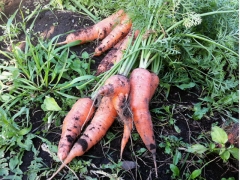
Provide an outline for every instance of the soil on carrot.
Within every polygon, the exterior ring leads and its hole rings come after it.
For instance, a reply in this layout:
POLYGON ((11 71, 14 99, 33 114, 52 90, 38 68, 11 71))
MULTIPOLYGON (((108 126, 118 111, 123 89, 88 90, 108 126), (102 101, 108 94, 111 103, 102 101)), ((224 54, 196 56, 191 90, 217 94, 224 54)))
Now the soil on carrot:
MULTIPOLYGON (((194 113, 190 110, 194 103, 198 102, 198 96, 201 92, 197 89, 192 89, 188 91, 183 91, 173 87, 170 91, 167 99, 164 99, 160 92, 155 95, 150 104, 150 109, 158 108, 163 106, 169 106, 174 107, 173 116, 172 118, 176 120, 174 124, 170 124, 168 120, 162 121, 158 114, 152 112, 155 135, 157 144, 168 141, 173 146, 178 145, 181 149, 181 143, 194 143, 198 136, 210 132, 212 123, 221 124, 223 123, 219 115, 215 113, 212 118, 208 119, 207 117, 199 121, 192 120, 191 116, 194 113), (174 129, 174 125, 179 128, 179 132, 174 129), (172 141, 171 137, 175 137, 174 142, 172 141)), ((49 39, 57 35, 88 26, 94 23, 88 18, 79 14, 66 11, 54 11, 44 11, 40 13, 35 22, 34 31, 49 39)), ((100 179, 105 179, 91 172, 96 169, 105 164, 119 161, 121 138, 122 138, 123 126, 117 119, 109 130, 115 137, 110 141, 106 138, 92 148, 84 156, 77 158, 87 160, 91 159, 91 163, 96 167, 88 166, 88 176, 100 179)), ((139 137, 138 140, 129 141, 124 151, 122 161, 129 162, 136 162, 137 166, 124 172, 122 177, 127 180, 134 179, 155 179, 154 167, 151 154, 147 151, 143 152, 141 151, 145 146, 139 137), (138 156, 134 155, 135 152, 138 156)), ((231 159, 225 164, 217 154, 211 154, 204 158, 205 163, 212 161, 202 171, 201 176, 208 180, 214 180, 224 178, 233 177, 239 180, 238 161, 231 159)), ((157 159, 159 179, 166 180, 173 179, 169 166, 173 161, 173 155, 176 152, 165 153, 165 147, 157 147, 157 159)), ((197 168, 194 163, 199 160, 197 157, 181 150, 182 153, 180 173, 190 173, 197 168), (191 172, 186 171, 188 168, 191 172)), ((40 107, 31 110, 32 133, 37 132, 43 124, 42 120, 44 113, 40 107)), ((40 149, 39 157, 43 159, 45 165, 51 168, 57 165, 49 154, 40 148, 42 141, 37 138, 33 140, 35 148, 40 149)), ((79 55, 83 51, 90 53, 94 52, 97 42, 93 42, 71 48, 71 50, 75 52, 79 55)), ((53 127, 51 133, 43 135, 45 138, 54 143, 58 144, 60 137, 61 129, 53 127)), ((19 0, 12 1, 6 0, 5 12, 7 16, 12 15, 19 6, 19 0)), ((34 154, 30 151, 24 154, 21 169, 25 172, 30 164, 34 154)), ((40 1, 31 1, 23 0, 21 6, 33 11, 35 7, 35 3, 40 1)), ((98 64, 105 55, 98 57, 94 57, 95 63, 91 68, 95 71, 98 64)), ((59 42, 65 40, 66 35, 59 37, 59 42)), ((111 168, 107 168, 103 170, 112 174, 111 168)), ((19 36, 19 41, 23 40, 24 36, 19 36)), ((1 48, 7 48, 1 43, 1 48)), ((41 3, 48 3, 48 1, 41 1, 41 3)), ((132 134, 137 134, 135 129, 132 134)), ((67 168, 63 173, 67 174, 67 168)), ((28 179, 25 175, 23 179, 28 179)))

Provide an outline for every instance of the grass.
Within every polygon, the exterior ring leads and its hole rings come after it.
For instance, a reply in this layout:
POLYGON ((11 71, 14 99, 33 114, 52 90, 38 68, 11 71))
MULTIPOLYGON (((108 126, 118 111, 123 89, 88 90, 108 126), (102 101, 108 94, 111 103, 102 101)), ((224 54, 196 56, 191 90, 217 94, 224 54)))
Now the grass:
MULTIPOLYGON (((151 107, 161 162, 157 162, 161 168, 163 163, 166 167, 162 173, 173 179, 202 179, 206 177, 204 170, 209 164, 221 161, 227 165, 234 159, 238 159, 238 148, 232 146, 226 146, 227 136, 224 127, 238 122, 238 61, 239 57, 238 46, 238 1, 209 1, 205 4, 201 1, 147 1, 139 0, 135 2, 123 1, 116 3, 107 0, 95 2, 89 1, 61 0, 52 0, 47 8, 52 10, 58 7, 63 10, 75 11, 88 16, 95 22, 109 15, 117 9, 124 7, 133 19, 134 28, 151 29, 148 41, 136 41, 134 45, 127 50, 124 58, 128 63, 119 63, 109 72, 100 77, 95 77, 94 72, 90 68, 92 61, 91 56, 84 50, 79 57, 69 49, 77 44, 77 42, 59 47, 54 46, 59 37, 59 35, 47 41, 35 34, 33 28, 37 15, 44 9, 39 6, 31 13, 25 17, 20 10, 9 17, 7 23, 0 25, 4 32, 0 37, 4 47, 11 47, 11 51, 1 48, 0 81, 0 128, 1 132, 0 149, 0 176, 10 179, 22 179, 25 174, 30 180, 41 177, 50 176, 55 170, 59 161, 56 156, 57 148, 57 143, 48 141, 47 135, 56 132, 68 110, 78 98, 86 96, 94 96, 94 91, 99 88, 107 77, 118 72, 130 72, 132 68, 138 66, 137 59, 141 59, 140 66, 149 68, 158 73, 161 81, 158 91, 152 101, 151 107), (210 120, 212 129, 198 128, 198 132, 190 132, 194 135, 189 134, 189 141, 181 138, 180 115, 189 127, 193 123, 201 126, 206 121, 210 120), (41 125, 36 129, 32 129, 32 113, 37 109, 42 112, 41 125), (31 162, 25 173, 21 170, 24 154, 29 151, 33 153, 31 162), (50 168, 39 155, 42 149, 53 159, 54 165, 50 168), (184 99, 185 94, 194 95, 194 102, 184 99), (23 42, 18 41, 19 34, 24 32, 25 38, 23 42), (16 15, 19 11, 24 21, 16 21, 16 15), (36 139, 41 142, 42 146, 37 147, 32 144, 36 139), (178 98, 171 93, 173 89, 178 89, 178 98), (26 22, 33 20, 32 24, 27 27, 26 22), (21 43, 25 44, 24 48, 19 48, 21 43)), ((144 179, 141 167, 137 168, 136 163, 148 168, 151 177, 151 159, 147 151, 141 143, 139 135, 134 131, 132 137, 130 161, 117 161, 113 159, 119 151, 113 148, 117 140, 121 135, 122 127, 114 126, 97 146, 98 148, 103 149, 104 155, 108 162, 97 167, 93 164, 99 157, 91 157, 91 154, 74 160, 69 166, 73 171, 79 173, 81 178, 90 179, 105 177, 112 179, 120 179, 126 176, 135 179, 144 179), (122 165, 126 162, 133 165, 131 171, 122 165)), ((66 179, 77 179, 70 170, 68 174, 62 171, 59 175, 66 179)))

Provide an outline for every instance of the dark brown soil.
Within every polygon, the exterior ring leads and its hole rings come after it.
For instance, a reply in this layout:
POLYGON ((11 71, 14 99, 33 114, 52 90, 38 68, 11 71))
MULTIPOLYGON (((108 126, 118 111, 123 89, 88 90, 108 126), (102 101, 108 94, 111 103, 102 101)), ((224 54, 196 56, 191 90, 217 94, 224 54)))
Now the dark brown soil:
MULTIPOLYGON (((150 109, 164 105, 175 106, 174 114, 173 118, 176 119, 176 124, 182 132, 178 133, 174 130, 173 125, 169 125, 168 121, 160 121, 157 114, 152 113, 157 145, 164 141, 163 136, 167 137, 172 136, 176 136, 182 143, 194 143, 194 140, 200 135, 210 131, 212 123, 217 123, 222 124, 220 117, 216 114, 214 118, 208 119, 204 118, 200 121, 195 121, 190 118, 193 112, 185 107, 191 107, 194 103, 198 102, 198 94, 200 94, 198 89, 193 89, 188 92, 176 88, 172 88, 166 101, 160 93, 155 95, 150 105, 150 109)), ((66 11, 53 11, 44 11, 40 13, 35 22, 34 28, 34 32, 39 32, 39 34, 49 39, 57 35, 88 26, 94 24, 90 19, 79 14, 66 11)), ((92 163, 97 167, 110 162, 119 162, 120 146, 123 125, 116 120, 109 131, 118 135, 110 143, 110 145, 104 146, 103 140, 87 152, 81 159, 86 160, 92 159, 92 163)), ((134 179, 154 179, 154 168, 151 156, 151 154, 147 152, 137 160, 132 152, 136 152, 142 148, 144 148, 144 144, 139 140, 137 141, 133 141, 133 145, 129 142, 123 154, 123 160, 132 161, 136 161, 138 165, 137 168, 124 173, 123 178, 127 180, 134 179)), ((224 163, 218 157, 217 159, 205 167, 201 176, 205 179, 210 180, 219 180, 224 177, 235 177, 235 179, 239 179, 238 170, 238 162, 231 159, 228 163, 224 163)), ((172 155, 164 153, 164 148, 157 147, 157 159, 159 179, 166 180, 173 179, 169 166, 172 162, 172 155)), ((42 125, 43 111, 40 109, 32 109, 31 114, 32 130, 35 131, 42 125)), ((183 167, 179 168, 182 174, 186 168, 188 168, 193 171, 196 167, 192 161, 198 159, 193 155, 182 151, 182 162, 187 155, 189 156, 183 167)), ((97 45, 97 42, 93 42, 71 48, 71 50, 76 52, 79 55, 83 50, 92 53, 97 45)), ((19 8, 19 0, 6 0, 6 4, 4 12, 8 16, 14 13, 15 10, 19 8)), ((47 166, 51 168, 56 166, 56 164, 47 152, 42 151, 39 155, 47 166)), ((52 142, 59 142, 61 130, 56 128, 48 134, 45 137, 52 142)), ((33 156, 33 152, 26 152, 23 158, 22 170, 26 171, 31 162, 33 156)), ((33 10, 34 6, 31 1, 23 0, 21 7, 25 6, 33 10)), ((34 139, 34 147, 39 148, 42 143, 40 139, 34 139)), ((217 157, 215 154, 211 154, 203 160, 207 162, 217 157)), ((94 67, 94 70, 103 56, 95 58, 96 63, 94 67)), ((92 167, 88 167, 89 172, 88 175, 92 177, 97 177, 89 171, 95 169, 92 167)), ((59 38, 59 42, 65 40, 66 35, 64 35, 59 38)), ((19 35, 19 41, 23 40, 23 36, 19 35)), ((49 2, 46 0, 41 2, 44 4, 49 2)), ((104 171, 112 173, 110 169, 104 171)), ((1 44, 0 42, 1 48, 6 48, 1 44)), ((133 133, 137 133, 135 129, 133 133)), ((21 20, 20 16, 17 17, 21 20)))

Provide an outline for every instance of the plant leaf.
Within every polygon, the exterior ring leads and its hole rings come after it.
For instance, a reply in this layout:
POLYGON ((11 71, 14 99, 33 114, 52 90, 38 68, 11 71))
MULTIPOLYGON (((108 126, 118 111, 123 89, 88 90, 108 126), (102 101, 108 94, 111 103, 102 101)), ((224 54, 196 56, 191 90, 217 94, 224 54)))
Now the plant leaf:
POLYGON ((194 105, 194 109, 192 110, 194 110, 193 119, 196 120, 200 120, 209 110, 210 109, 205 107, 203 108, 201 107, 202 103, 198 103, 194 105))
POLYGON ((193 82, 189 82, 191 83, 178 85, 176 86, 182 90, 188 89, 194 87, 196 84, 193 82))
POLYGON ((181 152, 180 153, 177 149, 176 152, 173 158, 173 164, 176 165, 177 165, 179 161, 182 157, 181 152))
POLYGON ((179 169, 176 165, 172 164, 170 164, 170 168, 173 173, 174 176, 179 176, 179 172, 180 173, 179 169))
POLYGON ((41 107, 44 111, 60 111, 61 109, 57 103, 54 98, 47 96, 46 96, 43 103, 41 107))
POLYGON ((219 156, 225 161, 227 161, 230 157, 230 152, 226 150, 219 156))
POLYGON ((193 145, 187 149, 187 151, 193 153, 202 154, 209 149, 206 148, 206 147, 200 144, 195 144, 193 145))
POLYGON ((237 148, 230 148, 232 149, 228 149, 228 150, 235 159, 239 160, 239 149, 237 148))
POLYGON ((212 127, 211 134, 212 140, 217 143, 224 145, 228 140, 228 137, 226 132, 221 128, 217 126, 213 126, 215 127, 212 127))
POLYGON ((197 169, 192 172, 190 177, 192 178, 190 179, 194 179, 198 177, 201 173, 201 169, 197 169))

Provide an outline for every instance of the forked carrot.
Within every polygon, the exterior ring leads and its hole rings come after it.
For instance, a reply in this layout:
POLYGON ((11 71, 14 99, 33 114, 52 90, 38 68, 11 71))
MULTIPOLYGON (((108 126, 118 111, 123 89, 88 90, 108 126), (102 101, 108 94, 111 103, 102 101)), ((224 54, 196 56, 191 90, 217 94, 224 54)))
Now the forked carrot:
POLYGON ((106 37, 114 28, 117 24, 119 24, 122 18, 120 17, 123 16, 125 14, 123 10, 122 9, 118 11, 110 16, 106 18, 94 25, 77 31, 72 33, 67 36, 65 41, 56 44, 59 45, 65 44, 78 40, 80 40, 80 44, 81 44, 92 41, 97 39, 101 39, 100 40, 106 37))
POLYGON ((127 14, 124 14, 122 17, 121 24, 117 25, 109 34, 109 35, 104 38, 100 44, 95 50, 94 56, 99 56, 104 52, 111 48, 127 35, 131 28, 132 24, 131 20, 130 19, 127 14))
POLYGON ((110 97, 103 97, 101 100, 100 104, 91 122, 81 136, 74 145, 68 155, 64 160, 62 164, 55 173, 51 176, 49 180, 50 180, 57 174, 69 163, 77 156, 81 156, 92 147, 97 143, 100 141, 114 121, 117 115, 115 108, 114 108, 112 103, 110 97))
POLYGON ((107 79, 104 85, 99 89, 98 94, 97 96, 101 95, 102 96, 106 96, 110 97, 114 107, 116 109, 117 113, 121 120, 125 121, 125 112, 127 107, 126 105, 130 89, 129 79, 124 76, 119 74, 118 75, 114 75, 107 79))
POLYGON ((136 129, 148 150, 152 153, 155 168, 156 176, 157 177, 156 151, 156 146, 155 139, 151 117, 149 110, 149 103, 151 95, 151 83, 152 77, 151 73, 147 70, 142 68, 138 68, 133 70, 130 76, 130 85, 131 91, 129 97, 130 103, 130 107, 132 111, 133 115, 133 119, 136 129))
POLYGON ((61 161, 65 159, 67 156, 73 144, 77 137, 78 136, 80 135, 81 129, 84 124, 89 121, 89 120, 92 116, 95 110, 95 107, 93 107, 93 101, 89 98, 81 98, 73 105, 71 109, 68 113, 63 122, 61 138, 59 142, 58 149, 58 156, 61 161))
MULTIPOLYGON (((127 119, 124 123, 124 127, 123 136, 121 143, 120 157, 122 160, 122 157, 123 151, 130 137, 133 126, 133 119, 132 114, 129 114, 128 118, 127 119)), ((150 95, 150 99, 152 98, 159 84, 159 78, 155 73, 151 73, 150 95)), ((131 94, 131 89, 130 92, 131 94)))

